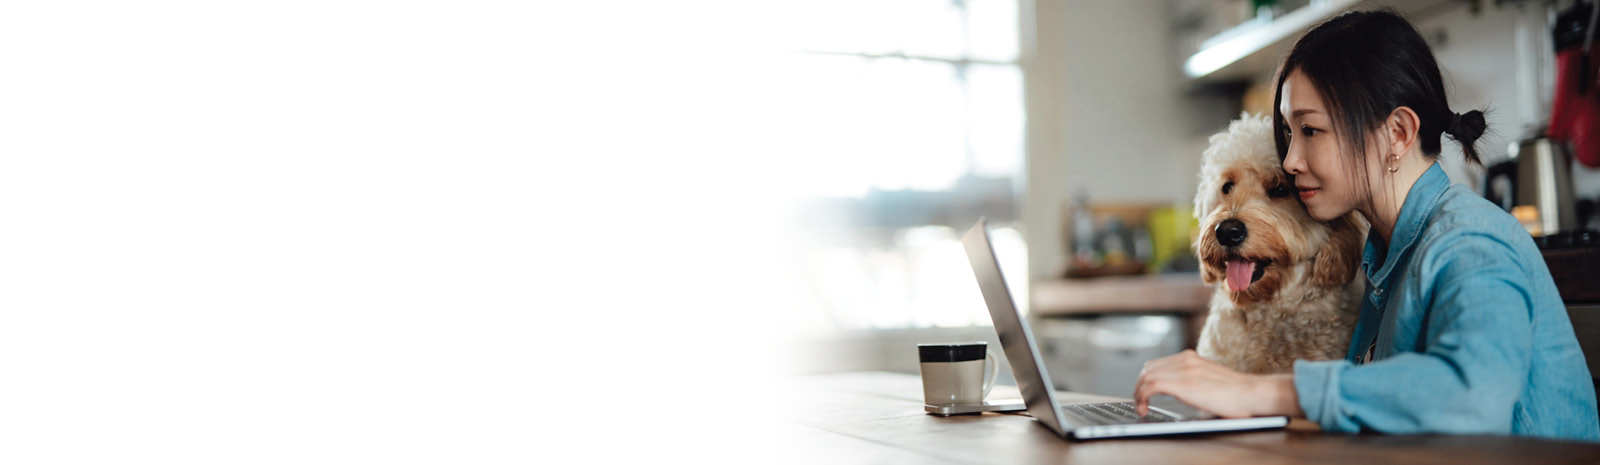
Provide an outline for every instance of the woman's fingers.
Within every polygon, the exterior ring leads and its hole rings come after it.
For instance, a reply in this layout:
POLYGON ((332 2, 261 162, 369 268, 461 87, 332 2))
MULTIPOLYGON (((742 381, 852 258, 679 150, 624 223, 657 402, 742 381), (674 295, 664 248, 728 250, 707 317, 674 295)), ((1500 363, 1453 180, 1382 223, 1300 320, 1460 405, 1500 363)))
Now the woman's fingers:
POLYGON ((1197 383, 1211 382, 1214 374, 1205 369, 1210 362, 1201 357, 1193 350, 1186 350, 1177 354, 1151 361, 1146 364, 1136 384, 1134 395, 1136 411, 1142 416, 1149 412, 1149 399, 1156 395, 1169 395, 1187 403, 1192 403, 1189 399, 1197 383))
POLYGON ((1155 383, 1157 379, 1164 378, 1176 366, 1181 365, 1184 354, 1190 351, 1186 351, 1178 354, 1160 358, 1146 363, 1143 368, 1137 382, 1134 397, 1137 413, 1142 416, 1148 413, 1148 398, 1158 394, 1165 394, 1165 392, 1158 392, 1155 383))
POLYGON ((1149 399, 1156 395, 1176 395, 1170 385, 1181 380, 1183 378, 1173 376, 1174 368, 1170 365, 1163 365, 1148 369, 1142 374, 1136 384, 1134 395, 1137 413, 1142 416, 1147 414, 1149 399))
POLYGON ((1185 351, 1172 355, 1156 359, 1145 363, 1140 374, 1147 372, 1164 370, 1174 366, 1183 364, 1187 360, 1188 356, 1195 353, 1191 350, 1185 350, 1185 351))

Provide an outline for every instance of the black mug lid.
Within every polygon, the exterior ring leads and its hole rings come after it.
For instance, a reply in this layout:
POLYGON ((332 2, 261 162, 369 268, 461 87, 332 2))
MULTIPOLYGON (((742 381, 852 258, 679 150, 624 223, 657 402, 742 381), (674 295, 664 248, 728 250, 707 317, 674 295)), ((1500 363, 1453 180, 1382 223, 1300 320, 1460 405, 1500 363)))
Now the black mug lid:
POLYGON ((921 363, 936 362, 960 362, 976 360, 981 360, 985 358, 987 345, 985 342, 972 342, 974 343, 932 344, 918 344, 919 357, 921 363))

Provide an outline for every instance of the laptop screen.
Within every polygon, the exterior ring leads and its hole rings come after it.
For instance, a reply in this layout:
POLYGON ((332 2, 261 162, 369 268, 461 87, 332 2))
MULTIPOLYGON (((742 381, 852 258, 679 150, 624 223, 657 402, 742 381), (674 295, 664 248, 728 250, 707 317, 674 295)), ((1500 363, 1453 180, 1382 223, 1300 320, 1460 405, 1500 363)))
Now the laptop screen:
POLYGON ((1030 414, 1058 434, 1065 434, 1058 412, 1053 387, 1034 338, 1023 316, 1015 305, 1001 272, 988 235, 986 219, 981 219, 963 238, 963 244, 1005 353, 1030 414))

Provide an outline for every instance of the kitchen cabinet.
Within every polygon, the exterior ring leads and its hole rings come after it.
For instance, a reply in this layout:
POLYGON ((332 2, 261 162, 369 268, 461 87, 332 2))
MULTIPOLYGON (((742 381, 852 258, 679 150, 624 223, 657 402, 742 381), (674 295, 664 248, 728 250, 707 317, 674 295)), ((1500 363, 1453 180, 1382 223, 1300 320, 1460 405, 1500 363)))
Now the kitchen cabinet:
POLYGON ((1154 275, 1112 276, 1089 279, 1066 279, 1035 282, 1031 293, 1031 314, 1037 318, 1115 314, 1171 314, 1180 316, 1186 323, 1185 344, 1192 347, 1205 320, 1214 288, 1204 283, 1196 272, 1154 275))
POLYGON ((1370 9, 1387 6, 1416 22, 1447 8, 1466 6, 1466 2, 1447 0, 1402 0, 1383 2, 1352 0, 1316 0, 1269 20, 1251 20, 1205 39, 1186 55, 1182 68, 1185 78, 1203 83, 1250 82, 1262 79, 1274 72, 1279 60, 1303 33, 1316 25, 1352 9, 1370 9))
MULTIPOLYGON (((1561 295, 1581 348, 1587 359, 1591 376, 1600 376, 1600 246, 1579 248, 1545 250, 1543 254, 1557 288, 1561 295)), ((1596 385, 1600 387, 1600 377, 1596 377, 1596 385)))

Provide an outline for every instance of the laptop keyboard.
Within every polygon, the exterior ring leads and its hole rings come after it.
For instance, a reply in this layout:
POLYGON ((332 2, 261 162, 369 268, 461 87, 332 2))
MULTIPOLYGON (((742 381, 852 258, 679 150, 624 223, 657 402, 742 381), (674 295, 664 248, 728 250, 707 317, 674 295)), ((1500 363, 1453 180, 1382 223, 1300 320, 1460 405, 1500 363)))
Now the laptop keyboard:
POLYGON ((1180 420, 1152 409, 1144 418, 1138 415, 1133 402, 1121 402, 1119 403, 1102 403, 1067 405, 1061 407, 1062 411, 1082 424, 1097 425, 1168 422, 1180 420))

